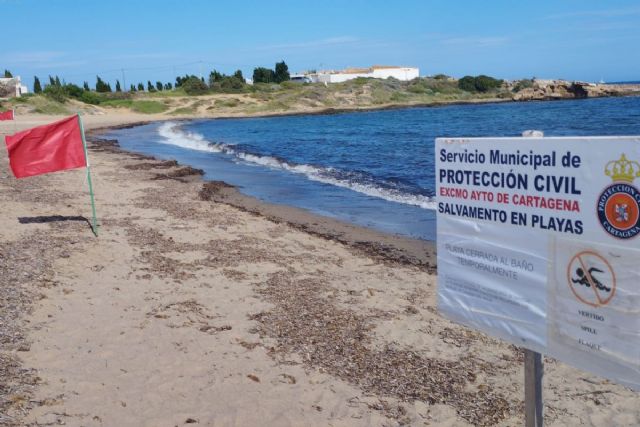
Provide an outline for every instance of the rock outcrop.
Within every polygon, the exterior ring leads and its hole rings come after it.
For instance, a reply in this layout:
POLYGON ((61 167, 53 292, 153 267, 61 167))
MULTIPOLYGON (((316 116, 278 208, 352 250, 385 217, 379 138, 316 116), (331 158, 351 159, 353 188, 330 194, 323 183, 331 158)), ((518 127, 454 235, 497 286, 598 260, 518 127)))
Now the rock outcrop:
MULTIPOLYGON (((611 96, 640 95, 640 85, 634 84, 598 84, 583 82, 559 80, 541 80, 535 79, 530 87, 523 88, 517 91, 513 95, 513 100, 517 101, 538 100, 569 99, 574 99, 611 96)), ((518 86, 512 82, 512 89, 515 90, 518 86)))

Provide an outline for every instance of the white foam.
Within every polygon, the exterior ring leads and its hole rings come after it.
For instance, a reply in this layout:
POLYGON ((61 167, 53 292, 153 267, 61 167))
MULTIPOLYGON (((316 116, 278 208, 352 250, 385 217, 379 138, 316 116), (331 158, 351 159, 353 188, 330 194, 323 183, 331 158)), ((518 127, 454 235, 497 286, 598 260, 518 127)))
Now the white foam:
POLYGON ((159 141, 162 143, 173 145, 188 149, 208 152, 234 154, 235 152, 229 144, 215 143, 208 142, 205 137, 198 133, 185 131, 179 128, 178 123, 172 122, 165 122, 158 129, 158 134, 165 139, 159 141))
POLYGON ((338 178, 334 176, 335 169, 318 167, 304 164, 292 164, 271 156, 262 156, 235 150, 232 145, 221 143, 214 143, 207 141, 205 137, 198 133, 185 131, 179 128, 178 124, 174 122, 168 122, 161 125, 158 129, 158 134, 165 139, 160 142, 189 149, 215 153, 224 153, 233 156, 239 161, 304 175, 311 180, 349 189, 367 195, 395 202, 432 210, 436 209, 436 203, 434 198, 422 195, 409 194, 398 190, 385 188, 372 184, 355 182, 351 180, 338 178))

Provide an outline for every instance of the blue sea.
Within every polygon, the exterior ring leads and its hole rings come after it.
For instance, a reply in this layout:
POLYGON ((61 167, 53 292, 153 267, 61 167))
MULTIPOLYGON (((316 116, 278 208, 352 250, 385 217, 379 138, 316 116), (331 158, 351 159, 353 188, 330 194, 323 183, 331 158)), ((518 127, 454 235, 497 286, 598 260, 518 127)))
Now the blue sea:
POLYGON ((316 213, 387 232, 429 240, 435 240, 434 165, 434 138, 440 137, 518 136, 527 129, 541 130, 548 136, 640 135, 640 97, 625 97, 562 101, 440 106, 339 114, 237 119, 214 119, 157 123, 108 132, 107 137, 118 139, 124 149, 178 161, 205 171, 205 179, 222 180, 239 187, 241 192, 268 202, 299 207, 316 213))

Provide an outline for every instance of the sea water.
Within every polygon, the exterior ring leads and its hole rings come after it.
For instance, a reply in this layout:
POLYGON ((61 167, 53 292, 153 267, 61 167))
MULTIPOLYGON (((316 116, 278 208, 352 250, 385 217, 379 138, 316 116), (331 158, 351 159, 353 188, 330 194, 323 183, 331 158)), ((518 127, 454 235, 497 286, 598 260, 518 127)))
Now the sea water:
POLYGON ((526 129, 542 130, 548 136, 640 135, 640 97, 627 97, 561 101, 464 105, 401 109, 325 115, 290 116, 262 118, 171 121, 112 131, 106 136, 119 139, 122 148, 172 160, 205 170, 205 179, 222 180, 239 187, 241 192, 268 202, 295 206, 323 215, 388 232, 429 240, 435 239, 434 165, 434 138, 444 137, 518 136, 526 129))

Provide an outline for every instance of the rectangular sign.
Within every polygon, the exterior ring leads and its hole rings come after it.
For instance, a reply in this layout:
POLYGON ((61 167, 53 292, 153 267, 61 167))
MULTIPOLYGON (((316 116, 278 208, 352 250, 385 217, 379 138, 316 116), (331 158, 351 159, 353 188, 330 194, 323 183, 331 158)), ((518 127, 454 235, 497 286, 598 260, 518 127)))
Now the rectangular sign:
POLYGON ((438 301, 440 311, 451 319, 523 347, 552 356, 640 391, 640 137, 571 138, 502 138, 436 139, 437 244, 438 254, 438 301))

